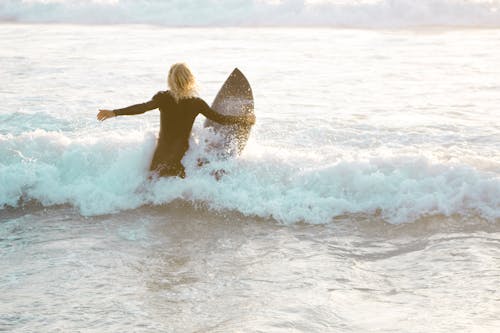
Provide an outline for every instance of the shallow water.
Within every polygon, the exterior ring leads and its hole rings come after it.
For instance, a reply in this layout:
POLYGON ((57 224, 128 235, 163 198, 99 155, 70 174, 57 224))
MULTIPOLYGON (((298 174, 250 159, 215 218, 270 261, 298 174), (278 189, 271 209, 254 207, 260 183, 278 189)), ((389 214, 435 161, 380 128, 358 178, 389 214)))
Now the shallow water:
POLYGON ((140 25, 97 26, 0 24, 0 272, 0 331, 19 332, 153 332, 402 332, 494 332, 500 327, 500 299, 497 286, 500 279, 500 126, 497 109, 500 102, 499 31, 463 29, 367 30, 312 28, 215 28, 181 29, 140 25), (196 168, 196 157, 205 156, 201 118, 195 124, 190 153, 184 160, 189 178, 146 182, 148 165, 154 147, 159 121, 157 112, 96 123, 97 107, 119 107, 146 100, 164 87, 167 67, 178 59, 188 61, 201 81, 200 95, 210 102, 232 67, 239 66, 254 86, 257 120, 248 147, 238 160, 213 162, 204 168, 196 168), (209 174, 219 167, 229 172, 218 182, 209 174))
POLYGON ((500 234, 497 227, 485 223, 463 224, 444 218, 397 226, 362 218, 345 218, 328 225, 280 225, 273 221, 249 219, 237 214, 219 215, 202 209, 194 211, 180 202, 163 207, 149 207, 123 213, 83 219, 70 208, 40 209, 16 218, 11 217, 1 221, 1 315, 0 328, 14 332, 96 331, 183 332, 320 332, 331 331, 354 332, 378 331, 433 332, 465 331, 470 332, 494 332, 500 325, 498 287, 500 251, 500 234))

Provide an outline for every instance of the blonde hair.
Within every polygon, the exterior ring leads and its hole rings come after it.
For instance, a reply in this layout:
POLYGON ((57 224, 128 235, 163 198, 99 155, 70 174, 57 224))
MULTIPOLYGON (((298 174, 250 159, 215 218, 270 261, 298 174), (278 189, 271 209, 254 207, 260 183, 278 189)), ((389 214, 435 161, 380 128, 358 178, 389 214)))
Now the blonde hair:
POLYGON ((170 89, 172 95, 176 101, 181 99, 190 98, 196 96, 197 92, 196 80, 194 76, 188 66, 184 63, 177 63, 172 65, 169 71, 168 80, 168 85, 170 89))

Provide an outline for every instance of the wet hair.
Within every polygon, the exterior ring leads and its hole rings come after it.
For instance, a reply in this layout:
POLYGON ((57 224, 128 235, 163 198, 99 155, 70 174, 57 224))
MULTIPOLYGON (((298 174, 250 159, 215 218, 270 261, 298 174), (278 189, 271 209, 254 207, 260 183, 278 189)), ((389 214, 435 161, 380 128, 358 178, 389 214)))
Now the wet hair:
POLYGON ((194 76, 188 66, 184 63, 176 63, 171 66, 169 71, 168 80, 168 84, 171 93, 175 100, 177 101, 181 99, 190 98, 196 96, 197 92, 196 88, 196 81, 194 76))

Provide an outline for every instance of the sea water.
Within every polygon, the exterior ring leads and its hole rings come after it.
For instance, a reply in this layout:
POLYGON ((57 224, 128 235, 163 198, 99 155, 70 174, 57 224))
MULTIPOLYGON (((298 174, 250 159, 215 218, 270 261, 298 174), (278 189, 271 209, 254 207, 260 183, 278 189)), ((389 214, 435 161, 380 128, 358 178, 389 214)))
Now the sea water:
POLYGON ((201 8, 190 16, 184 11, 159 15, 163 2, 145 1, 142 7, 131 1, 4 1, 0 7, 0 119, 0 331, 13 332, 463 332, 494 332, 500 329, 500 66, 500 18, 493 1, 422 1, 420 7, 409 1, 360 1, 356 5, 338 2, 244 1, 217 15, 221 1, 201 8), (204 140, 214 135, 203 128, 203 116, 195 122, 188 152, 183 161, 188 177, 148 181, 148 170, 159 128, 159 111, 97 122, 98 108, 118 108, 149 100, 157 91, 166 89, 166 76, 171 63, 187 61, 198 79, 200 96, 210 103, 232 69, 238 66, 253 86, 257 120, 244 153, 236 159, 197 166, 198 158, 211 158, 204 140), (217 181, 213 172, 222 169, 227 172, 217 181), (273 27, 294 22, 302 26, 273 27), (375 18, 384 14, 384 25, 375 18))

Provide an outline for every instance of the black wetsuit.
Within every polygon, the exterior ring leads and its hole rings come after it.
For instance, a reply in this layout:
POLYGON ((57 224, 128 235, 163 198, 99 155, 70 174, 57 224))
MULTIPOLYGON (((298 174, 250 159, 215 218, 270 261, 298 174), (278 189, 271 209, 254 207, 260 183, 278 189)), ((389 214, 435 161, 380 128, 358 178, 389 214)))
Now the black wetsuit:
POLYGON ((233 124, 246 121, 248 119, 244 116, 228 116, 222 115, 213 110, 200 98, 195 97, 179 100, 177 103, 169 91, 162 91, 153 96, 151 100, 145 103, 133 105, 125 108, 112 110, 117 115, 132 115, 141 114, 147 111, 159 108, 161 114, 159 140, 151 163, 150 170, 158 173, 159 176, 176 176, 185 177, 184 167, 181 162, 182 159, 189 147, 189 136, 196 116, 200 113, 206 117, 216 122, 223 124, 233 124))

